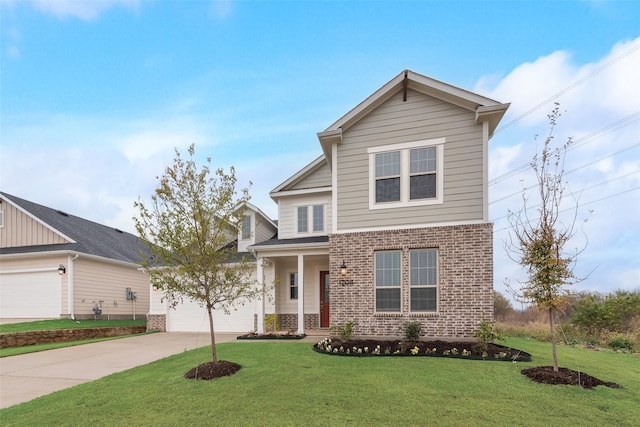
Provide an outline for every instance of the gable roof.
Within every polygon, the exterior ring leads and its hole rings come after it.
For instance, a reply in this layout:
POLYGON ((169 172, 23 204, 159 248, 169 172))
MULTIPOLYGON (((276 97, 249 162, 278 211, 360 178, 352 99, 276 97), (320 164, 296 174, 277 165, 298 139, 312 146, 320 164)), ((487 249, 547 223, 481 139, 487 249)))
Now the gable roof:
POLYGON ((408 70, 405 70, 399 74, 331 125, 324 131, 317 134, 327 161, 331 166, 331 147, 333 143, 342 142, 342 133, 352 126, 399 91, 411 89, 442 100, 476 113, 476 123, 487 121, 489 125, 489 138, 493 135, 494 131, 510 104, 503 104, 491 99, 457 87, 408 70))
MULTIPOLYGON (((271 191, 270 194, 271 198, 275 200, 276 197, 282 195, 288 190, 296 184, 312 174, 319 169, 326 163, 326 159, 325 155, 321 155, 310 163, 308 164, 295 174, 283 182, 271 191)), ((327 188, 323 190, 328 190, 331 188, 327 188)))
POLYGON ((260 209, 256 206, 246 201, 243 205, 238 208, 238 209, 242 209, 242 207, 244 207, 254 212, 259 215, 264 219, 274 228, 277 229, 277 223, 273 220, 260 209))
POLYGON ((54 209, 28 201, 0 191, 0 197, 45 226, 69 240, 69 243, 0 248, 0 255, 42 252, 69 251, 91 255, 129 263, 141 263, 140 250, 148 254, 147 246, 134 235, 115 228, 103 225, 54 209))

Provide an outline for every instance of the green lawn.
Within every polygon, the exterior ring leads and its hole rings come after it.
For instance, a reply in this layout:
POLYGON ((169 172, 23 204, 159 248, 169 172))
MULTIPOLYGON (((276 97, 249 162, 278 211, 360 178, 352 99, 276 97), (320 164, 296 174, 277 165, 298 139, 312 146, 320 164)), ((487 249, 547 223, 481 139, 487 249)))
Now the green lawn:
POLYGON ((505 344, 532 353, 534 362, 520 363, 422 357, 372 357, 362 358, 329 356, 312 352, 309 343, 275 342, 237 342, 218 345, 220 358, 240 363, 243 367, 236 375, 208 382, 183 379, 183 374, 190 368, 207 360, 209 349, 203 348, 187 352, 46 396, 0 411, 2 426, 62 425, 159 426, 241 425, 275 426, 410 425, 466 426, 513 425, 531 426, 637 425, 640 396, 640 360, 637 356, 564 347, 558 349, 560 365, 576 370, 582 370, 605 381, 612 381, 622 385, 621 390, 602 387, 587 391, 573 386, 553 386, 534 383, 519 373, 523 368, 550 364, 550 344, 512 338, 505 344))
POLYGON ((51 320, 47 320, 17 323, 0 325, 0 333, 9 333, 46 330, 83 328, 102 327, 133 326, 137 326, 146 325, 146 319, 130 320, 99 320, 87 319, 83 320, 61 319, 55 319, 51 320))

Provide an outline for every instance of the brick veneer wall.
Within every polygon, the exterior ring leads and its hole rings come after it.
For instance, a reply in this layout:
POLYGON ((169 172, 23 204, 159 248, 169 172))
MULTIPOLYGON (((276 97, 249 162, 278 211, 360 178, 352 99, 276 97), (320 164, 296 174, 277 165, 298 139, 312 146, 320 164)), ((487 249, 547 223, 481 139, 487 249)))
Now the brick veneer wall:
MULTIPOLYGON (((281 327, 282 330, 297 331, 298 327, 298 314, 279 314, 281 327)), ((319 328, 319 314, 304 314, 304 329, 315 329, 319 328)))
POLYGON ((166 314, 147 314, 147 331, 166 332, 166 314))
POLYGON ((400 336, 404 335, 403 322, 417 321, 422 324, 424 335, 428 337, 453 338, 470 337, 477 328, 483 314, 488 322, 493 319, 493 225, 488 223, 414 229, 355 233, 333 234, 329 236, 331 281, 331 295, 330 318, 331 325, 337 325, 354 320, 358 322, 354 332, 358 335, 387 336, 400 336), (409 311, 409 249, 437 248, 438 252, 438 289, 437 293, 438 309, 436 313, 413 313, 409 311), (379 250, 402 250, 401 313, 375 313, 374 252, 379 250), (348 275, 344 278, 340 276, 340 266, 344 260, 348 268, 348 275), (353 280, 353 284, 340 284, 340 279, 353 280))

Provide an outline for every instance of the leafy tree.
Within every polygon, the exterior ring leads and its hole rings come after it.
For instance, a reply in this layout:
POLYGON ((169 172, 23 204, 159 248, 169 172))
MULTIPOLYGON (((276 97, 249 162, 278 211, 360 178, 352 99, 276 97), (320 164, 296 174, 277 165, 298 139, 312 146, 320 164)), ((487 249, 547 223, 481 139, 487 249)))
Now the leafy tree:
POLYGON ((508 216, 511 228, 506 246, 510 257, 526 269, 527 277, 526 281, 518 281, 520 289, 515 289, 508 281, 507 285, 518 300, 535 304, 539 309, 548 312, 551 335, 554 371, 558 371, 555 329, 555 314, 566 303, 569 293, 566 287, 579 281, 574 274, 574 267, 578 256, 582 250, 568 251, 566 245, 575 234, 578 203, 576 199, 571 220, 567 225, 560 218, 560 210, 566 188, 563 179, 566 150, 572 143, 571 139, 561 146, 554 147, 552 143, 554 130, 560 115, 558 103, 548 116, 550 125, 549 133, 542 146, 542 151, 534 156, 531 165, 537 180, 537 194, 539 204, 535 206, 536 217, 531 217, 528 192, 523 191, 523 207, 517 212, 509 211, 508 216))
POLYGON ((504 319, 510 314, 514 312, 511 302, 503 295, 499 292, 494 290, 494 318, 499 319, 497 318, 504 319))
POLYGON ((134 217, 137 234, 149 245, 150 257, 144 257, 143 266, 148 272, 152 286, 163 291, 172 309, 187 297, 207 309, 211 339, 212 363, 217 362, 213 317, 213 310, 221 310, 227 313, 237 305, 255 298, 259 292, 251 277, 255 267, 255 259, 239 256, 234 240, 243 216, 239 209, 250 197, 247 188, 240 189, 240 195, 235 191, 236 183, 235 170, 232 166, 228 173, 219 168, 212 173, 209 167, 212 159, 208 158, 206 164, 199 169, 194 160, 195 147, 191 145, 188 150, 189 160, 184 160, 176 148, 173 165, 167 167, 159 181, 149 207, 139 199, 134 205, 139 211, 139 217, 134 217))

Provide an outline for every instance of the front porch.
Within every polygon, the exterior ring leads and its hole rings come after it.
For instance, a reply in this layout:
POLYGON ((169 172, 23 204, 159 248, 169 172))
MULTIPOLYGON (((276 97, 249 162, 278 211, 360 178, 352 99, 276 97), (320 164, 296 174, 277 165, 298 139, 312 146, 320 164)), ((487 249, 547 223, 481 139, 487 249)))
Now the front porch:
MULTIPOLYGON (((257 283, 264 288, 263 296, 257 305, 255 330, 258 334, 268 332, 274 326, 265 323, 265 319, 274 314, 279 329, 299 334, 306 334, 308 330, 328 330, 330 323, 329 315, 330 303, 330 285, 328 243, 325 238, 318 242, 298 242, 287 244, 280 240, 275 244, 267 246, 261 245, 258 252, 254 249, 257 259, 257 283)), ((266 323, 275 322, 271 317, 266 323)))

